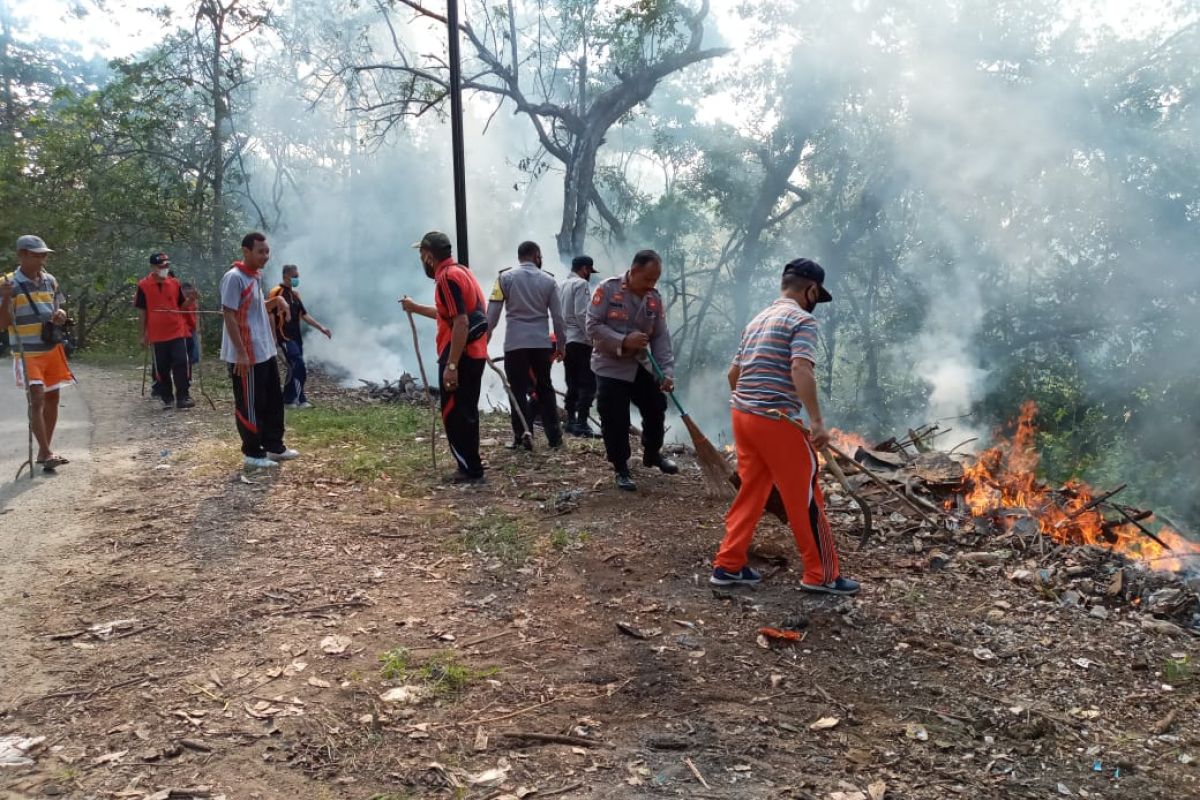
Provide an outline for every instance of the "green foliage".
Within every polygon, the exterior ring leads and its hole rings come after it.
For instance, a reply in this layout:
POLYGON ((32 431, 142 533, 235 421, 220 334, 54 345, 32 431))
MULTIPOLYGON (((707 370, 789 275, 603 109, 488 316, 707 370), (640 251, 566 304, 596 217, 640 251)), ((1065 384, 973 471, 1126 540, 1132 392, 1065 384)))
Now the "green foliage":
POLYGON ((460 663, 455 652, 445 651, 438 653, 423 663, 414 663, 408 649, 397 647, 380 655, 382 664, 381 675, 385 680, 401 682, 415 679, 436 695, 444 697, 454 697, 463 693, 474 683, 497 673, 500 669, 493 667, 478 670, 460 663))
POLYGON ((588 542, 589 534, 585 531, 577 531, 561 526, 555 526, 550 536, 550 546, 559 553, 582 548, 588 542))
POLYGON ((408 649, 401 647, 396 647, 380 655, 380 660, 382 664, 380 672, 382 677, 386 680, 403 680, 408 673, 411 658, 408 649))
POLYGON ((1190 658, 1186 655, 1179 657, 1171 657, 1165 660, 1163 670, 1163 674, 1166 681, 1172 684, 1179 684, 1191 681, 1194 676, 1194 673, 1190 658))
POLYGON ((532 537, 523 529, 519 520, 501 512, 488 511, 481 517, 467 524, 459 537, 460 544, 463 548, 503 562, 509 565, 518 566, 524 563, 531 553, 533 548, 532 537))
POLYGON ((473 683, 499 673, 499 668, 493 667, 480 670, 473 669, 459 663, 454 651, 446 651, 437 655, 425 664, 420 671, 421 678, 437 695, 449 697, 457 696, 465 692, 473 683))

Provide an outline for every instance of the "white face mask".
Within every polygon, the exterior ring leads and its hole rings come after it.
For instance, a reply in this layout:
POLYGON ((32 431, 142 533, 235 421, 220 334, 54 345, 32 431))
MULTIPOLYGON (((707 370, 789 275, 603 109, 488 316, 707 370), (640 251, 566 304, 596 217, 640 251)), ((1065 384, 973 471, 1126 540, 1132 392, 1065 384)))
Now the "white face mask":
POLYGON ((164 279, 169 277, 169 268, 159 268, 157 272, 158 277, 164 279))

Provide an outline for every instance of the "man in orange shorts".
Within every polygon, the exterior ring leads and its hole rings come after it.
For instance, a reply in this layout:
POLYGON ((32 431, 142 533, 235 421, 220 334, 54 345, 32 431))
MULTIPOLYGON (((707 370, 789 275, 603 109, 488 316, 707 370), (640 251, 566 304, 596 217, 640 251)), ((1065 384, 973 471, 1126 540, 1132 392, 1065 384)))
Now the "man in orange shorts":
POLYGON ((43 269, 50 250, 39 236, 24 235, 17 242, 19 269, 5 275, 0 286, 0 329, 8 329, 13 340, 14 372, 19 387, 26 388, 31 409, 30 424, 38 446, 37 463, 50 473, 69 461, 53 452, 52 441, 58 417, 60 388, 75 383, 61 342, 43 336, 44 322, 61 327, 67 320, 67 314, 60 306, 63 298, 56 279, 43 269))
POLYGON ((817 343, 817 323, 812 313, 817 304, 833 300, 824 286, 825 270, 809 259, 796 259, 785 266, 781 283, 781 296, 751 321, 745 330, 728 376, 732 392, 733 428, 741 487, 726 517, 726 534, 715 559, 711 583, 718 586, 758 584, 762 577, 746 564, 749 547, 773 485, 779 488, 803 563, 802 590, 840 595, 857 594, 860 584, 841 575, 833 534, 824 512, 822 495, 817 479, 818 468, 817 451, 827 446, 829 439, 822 418, 813 370, 817 343), (803 430, 778 414, 799 420, 802 405, 808 416, 812 431, 803 430))

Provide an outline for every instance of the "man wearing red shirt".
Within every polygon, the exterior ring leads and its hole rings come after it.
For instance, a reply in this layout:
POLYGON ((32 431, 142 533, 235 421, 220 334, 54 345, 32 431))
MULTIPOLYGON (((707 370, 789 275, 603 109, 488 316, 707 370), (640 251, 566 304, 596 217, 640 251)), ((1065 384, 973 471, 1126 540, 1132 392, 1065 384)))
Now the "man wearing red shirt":
POLYGON ((170 275, 170 263, 167 254, 159 252, 150 257, 151 272, 138 283, 135 304, 140 312, 142 346, 153 346, 155 384, 164 408, 192 408, 194 403, 190 396, 190 365, 188 355, 188 332, 184 312, 194 307, 194 302, 186 298, 179 282, 170 275))
POLYGON ((455 262, 449 237, 443 233, 434 231, 426 234, 416 245, 427 277, 435 281, 435 306, 420 305, 406 295, 400 302, 405 311, 437 320, 436 346, 438 353, 439 387, 443 420, 448 441, 458 469, 448 480, 454 483, 480 483, 484 481, 484 470, 479 452, 479 427, 478 404, 487 353, 487 325, 485 296, 475 277, 466 267, 455 262))

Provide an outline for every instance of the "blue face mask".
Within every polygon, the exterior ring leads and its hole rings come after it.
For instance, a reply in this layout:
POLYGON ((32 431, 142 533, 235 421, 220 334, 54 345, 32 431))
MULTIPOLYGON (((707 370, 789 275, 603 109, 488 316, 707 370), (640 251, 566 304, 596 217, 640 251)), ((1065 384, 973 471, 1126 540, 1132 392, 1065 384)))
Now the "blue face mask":
POLYGON ((300 285, 300 281, 299 277, 292 277, 290 280, 290 284, 294 289, 300 285))

